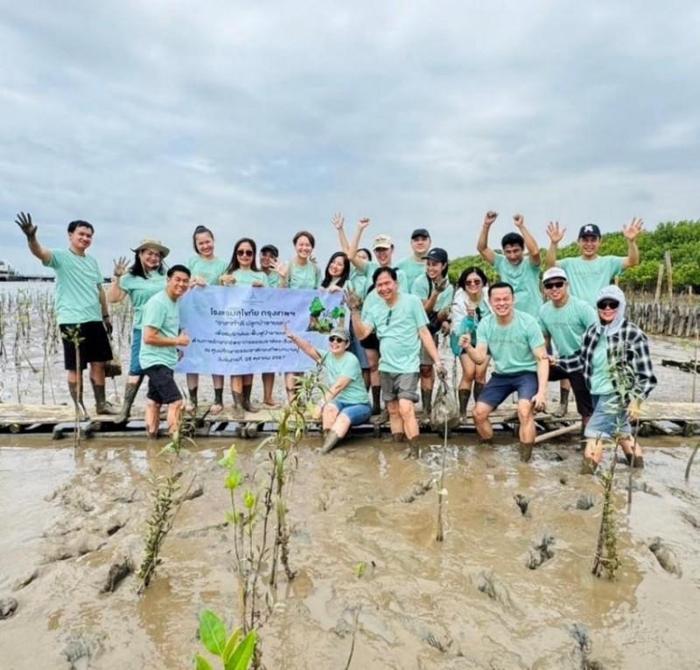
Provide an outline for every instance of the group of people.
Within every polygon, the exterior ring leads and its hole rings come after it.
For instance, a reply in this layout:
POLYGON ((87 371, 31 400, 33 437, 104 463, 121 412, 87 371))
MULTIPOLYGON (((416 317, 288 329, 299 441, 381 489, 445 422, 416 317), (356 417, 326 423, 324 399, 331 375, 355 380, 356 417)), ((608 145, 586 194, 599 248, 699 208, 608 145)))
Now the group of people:
MULTIPOLYGON (((601 232, 594 223, 582 226, 578 236, 580 256, 557 260, 557 252, 566 230, 551 222, 546 230, 550 242, 541 271, 540 247, 519 213, 512 218, 516 230, 503 236, 499 252, 489 246, 489 232, 498 214, 488 211, 478 237, 477 250, 500 278, 491 284, 481 267, 466 267, 453 287, 448 277, 449 259, 446 249, 432 246, 430 231, 420 227, 410 234, 411 255, 395 263, 393 239, 378 233, 369 247, 360 246, 370 219, 362 218, 349 238, 341 214, 333 216, 339 247, 321 271, 314 257, 315 238, 310 231, 300 231, 293 237, 294 257, 286 264, 272 243, 259 248, 250 237, 238 239, 228 262, 215 255, 215 236, 205 225, 196 226, 192 236, 194 255, 184 264, 164 265, 170 250, 157 240, 145 240, 133 249, 134 257, 115 260, 112 280, 106 292, 96 260, 87 254, 95 228, 86 221, 72 221, 68 227, 69 249, 46 249, 37 241, 37 229, 29 214, 19 213, 16 222, 27 238, 30 251, 56 273, 56 312, 64 343, 64 356, 71 396, 84 413, 79 376, 88 363, 98 413, 117 413, 116 421, 126 421, 144 376, 148 376, 146 423, 149 434, 157 435, 160 407, 168 404, 168 423, 173 430, 185 403, 173 376, 179 349, 189 346, 189 336, 180 330, 177 301, 186 291, 212 285, 343 291, 351 315, 346 325, 330 332, 327 350, 319 350, 295 332, 285 331, 292 342, 326 369, 327 381, 323 411, 324 451, 333 450, 352 426, 366 422, 371 415, 386 411, 394 440, 409 442, 414 452, 419 429, 415 406, 420 397, 424 413, 430 413, 436 375, 446 374, 441 353, 447 347, 459 361, 462 373, 458 388, 460 415, 465 416, 472 396, 475 428, 483 441, 491 440, 490 413, 516 392, 522 459, 529 460, 535 439, 534 414, 547 406, 549 381, 561 380, 559 412, 566 413, 570 389, 585 427, 584 469, 592 473, 602 457, 602 439, 617 438, 632 467, 643 467, 642 451, 632 435, 629 420, 639 416, 639 405, 655 386, 647 339, 637 326, 625 319, 625 294, 612 282, 623 270, 639 263, 638 239, 643 221, 636 219, 622 229, 628 245, 627 256, 600 256, 601 232), (134 313, 129 375, 121 412, 105 400, 104 366, 111 358, 109 304, 130 298, 134 313)), ((256 409, 251 400, 252 375, 233 375, 230 380, 234 419, 256 409)), ((214 401, 208 411, 215 416, 224 409, 224 375, 213 375, 214 401)), ((262 374, 263 405, 274 408, 275 371, 262 374)), ((197 407, 199 375, 187 374, 188 403, 197 407)), ((285 373, 285 389, 290 398, 295 392, 296 373, 285 373)))

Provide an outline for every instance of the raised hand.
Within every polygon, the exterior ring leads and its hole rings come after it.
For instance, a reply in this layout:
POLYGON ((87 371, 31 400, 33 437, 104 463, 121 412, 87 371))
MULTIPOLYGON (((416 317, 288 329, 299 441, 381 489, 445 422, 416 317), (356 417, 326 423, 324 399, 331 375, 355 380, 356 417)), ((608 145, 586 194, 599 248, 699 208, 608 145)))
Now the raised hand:
POLYGON ((344 218, 341 213, 336 213, 333 217, 331 222, 334 227, 338 230, 342 229, 344 225, 344 218))
POLYGON ((355 310, 359 309, 362 302, 360 296, 356 293, 350 288, 345 289, 345 301, 348 306, 351 310, 355 310))
POLYGON ((278 273, 282 278, 286 277, 288 268, 287 264, 282 261, 278 259, 271 259, 270 265, 272 269, 278 273))
POLYGON ((32 240, 36 235, 37 230, 37 226, 32 223, 31 215, 27 213, 20 212, 16 217, 15 222, 20 228, 27 238, 28 240, 32 240))
POLYGON ((362 230, 366 229, 370 224, 370 219, 365 217, 366 218, 361 218, 358 223, 358 227, 362 230))
POLYGON ((547 227, 546 231, 549 238, 552 243, 557 244, 562 241, 564 237, 566 232, 566 228, 560 228, 559 221, 550 221, 547 227))
POLYGON ((524 226, 525 222, 524 217, 522 214, 516 214, 513 216, 514 224, 518 229, 520 229, 524 226))
POLYGON ((123 256, 113 260, 114 267, 113 272, 114 277, 120 277, 124 275, 127 271, 128 261, 127 257, 123 256))
POLYGON ((483 223, 486 226, 491 226, 496 220, 498 215, 497 212, 489 210, 485 215, 483 223))
POLYGON ((642 231, 643 227, 643 220, 640 218, 634 217, 631 221, 629 225, 623 227, 622 231, 625 238, 630 241, 634 241, 642 231))

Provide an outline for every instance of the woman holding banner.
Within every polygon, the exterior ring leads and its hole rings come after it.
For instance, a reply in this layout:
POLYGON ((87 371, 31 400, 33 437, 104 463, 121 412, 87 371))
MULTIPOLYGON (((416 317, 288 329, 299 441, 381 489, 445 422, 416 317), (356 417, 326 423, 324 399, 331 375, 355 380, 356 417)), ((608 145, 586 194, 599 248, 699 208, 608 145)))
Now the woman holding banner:
MULTIPOLYGON (((258 287, 267 287, 267 275, 258 269, 256 261, 256 242, 250 238, 241 238, 235 243, 233 253, 229 264, 224 273, 220 278, 220 283, 225 286, 258 287)), ((231 376, 231 389, 233 401, 233 415, 235 419, 242 419, 244 411, 255 412, 259 409, 251 404, 251 396, 253 380, 253 374, 231 376)))
MULTIPOLYGON (((216 257, 215 252, 214 236, 211 230, 203 225, 198 225, 194 230, 192 238, 195 255, 190 258, 186 264, 191 273, 191 279, 190 286, 194 288, 202 288, 208 286, 215 286, 219 284, 219 279, 226 269, 226 261, 216 257)), ((224 379, 223 375, 212 375, 215 398, 214 403, 208 412, 212 415, 217 415, 223 411, 223 389, 224 379)), ((188 410, 196 410, 198 402, 198 387, 199 375, 195 373, 187 373, 186 377, 190 403, 188 410)))
POLYGON ((309 342, 291 332, 285 326, 285 335, 301 350, 316 362, 322 364, 327 374, 327 384, 322 411, 322 425, 324 433, 324 441, 321 452, 326 454, 336 447, 341 439, 346 436, 351 426, 365 423, 371 415, 371 407, 368 394, 364 385, 361 367, 355 355, 348 351, 349 334, 339 327, 331 331, 328 340, 329 351, 318 350, 309 342))

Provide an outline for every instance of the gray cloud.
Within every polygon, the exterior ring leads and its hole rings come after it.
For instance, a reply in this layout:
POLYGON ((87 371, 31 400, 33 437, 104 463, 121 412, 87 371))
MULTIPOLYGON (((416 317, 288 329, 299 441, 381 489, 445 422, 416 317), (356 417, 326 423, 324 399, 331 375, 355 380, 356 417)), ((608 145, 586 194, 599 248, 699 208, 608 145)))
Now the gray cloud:
POLYGON ((50 3, 4 7, 0 38, 7 66, 0 71, 3 130, 0 141, 0 209, 8 227, 0 254, 26 270, 34 267, 11 223, 18 209, 34 212, 45 244, 63 245, 66 221, 86 217, 98 226, 94 252, 108 272, 108 262, 146 234, 168 241, 177 259, 189 255, 189 234, 197 223, 207 223, 217 232, 219 254, 226 257, 234 239, 245 234, 290 251, 293 231, 306 226, 317 232, 322 259, 336 247, 329 216, 341 209, 350 221, 365 213, 373 218, 372 230, 392 233, 403 255, 411 228, 429 225, 435 241, 455 253, 472 253, 483 212, 490 207, 504 213, 493 234, 500 237, 512 212, 523 211, 544 245, 544 222, 558 218, 572 229, 591 219, 610 231, 639 214, 651 225, 662 220, 698 217, 698 49, 700 11, 690 1, 643 9, 637 3, 584 6, 544 1, 483 6, 464 2, 354 4, 342 8, 310 2, 276 3, 50 3))

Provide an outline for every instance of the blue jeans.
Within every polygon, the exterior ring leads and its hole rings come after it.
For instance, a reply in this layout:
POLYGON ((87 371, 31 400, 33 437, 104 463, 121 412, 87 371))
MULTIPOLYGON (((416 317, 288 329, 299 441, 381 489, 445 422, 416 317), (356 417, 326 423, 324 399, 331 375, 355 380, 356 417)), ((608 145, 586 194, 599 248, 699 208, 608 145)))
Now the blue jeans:
POLYGON ((372 406, 368 403, 357 404, 344 402, 337 399, 334 399, 329 402, 334 405, 339 411, 339 413, 344 415, 349 419, 351 426, 355 425, 359 425, 367 422, 371 415, 372 406))

